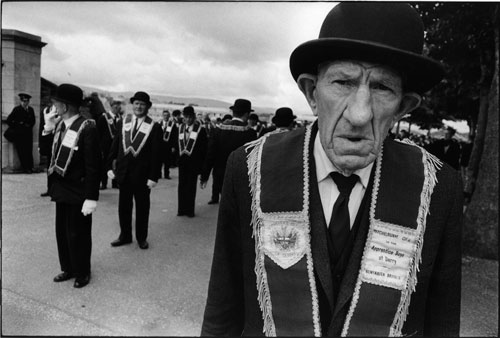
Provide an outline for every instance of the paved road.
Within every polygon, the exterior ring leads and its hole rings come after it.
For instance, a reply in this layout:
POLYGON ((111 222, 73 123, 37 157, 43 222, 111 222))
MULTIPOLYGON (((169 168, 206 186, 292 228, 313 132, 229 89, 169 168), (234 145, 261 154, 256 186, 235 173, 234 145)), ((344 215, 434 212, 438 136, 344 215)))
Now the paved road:
MULTIPOLYGON (((191 336, 199 334, 207 289, 215 231, 215 224, 218 207, 206 205, 210 195, 210 189, 198 190, 196 215, 194 219, 176 216, 177 194, 177 170, 172 170, 173 180, 161 180, 152 193, 149 239, 150 250, 139 250, 137 243, 114 249, 108 244, 117 237, 119 229, 117 213, 118 192, 115 188, 102 191, 93 224, 92 278, 90 284, 82 289, 73 289, 72 282, 54 283, 51 279, 59 272, 54 229, 54 204, 47 198, 38 197, 46 185, 44 173, 28 175, 22 174, 2 175, 2 334, 11 336, 30 335, 153 336, 191 336)), ((498 262, 466 258, 464 262, 462 320, 461 334, 467 336, 498 336, 498 262)))

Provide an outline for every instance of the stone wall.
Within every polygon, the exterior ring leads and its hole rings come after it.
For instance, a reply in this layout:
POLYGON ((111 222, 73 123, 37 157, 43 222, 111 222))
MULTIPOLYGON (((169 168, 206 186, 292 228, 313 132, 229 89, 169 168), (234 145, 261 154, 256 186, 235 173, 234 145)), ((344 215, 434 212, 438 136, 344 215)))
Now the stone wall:
POLYGON ((39 163, 38 140, 41 82, 41 50, 47 44, 41 41, 41 37, 15 30, 7 29, 2 29, 2 97, 1 106, 2 128, 2 171, 9 172, 19 170, 20 164, 17 153, 12 144, 3 137, 3 133, 7 127, 6 123, 4 122, 14 107, 20 104, 18 94, 24 92, 31 95, 30 106, 34 109, 36 122, 33 128, 33 152, 34 166, 37 167, 39 163))

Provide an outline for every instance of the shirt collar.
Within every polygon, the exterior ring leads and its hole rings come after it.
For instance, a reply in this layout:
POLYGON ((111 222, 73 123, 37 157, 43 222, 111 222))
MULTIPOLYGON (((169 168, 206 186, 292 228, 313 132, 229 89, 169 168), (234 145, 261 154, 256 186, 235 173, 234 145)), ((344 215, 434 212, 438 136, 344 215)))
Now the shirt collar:
MULTIPOLYGON (((330 176, 328 175, 332 172, 339 172, 339 170, 332 164, 323 148, 321 144, 319 134, 319 130, 315 138, 313 151, 316 168, 317 179, 319 183, 330 176)), ((363 186, 367 188, 370 176, 371 170, 373 166, 374 162, 372 162, 364 168, 354 171, 354 174, 358 175, 363 186)))
POLYGON ((65 120, 63 120, 63 121, 65 125, 66 129, 70 128, 72 124, 80 115, 81 114, 77 114, 65 120))

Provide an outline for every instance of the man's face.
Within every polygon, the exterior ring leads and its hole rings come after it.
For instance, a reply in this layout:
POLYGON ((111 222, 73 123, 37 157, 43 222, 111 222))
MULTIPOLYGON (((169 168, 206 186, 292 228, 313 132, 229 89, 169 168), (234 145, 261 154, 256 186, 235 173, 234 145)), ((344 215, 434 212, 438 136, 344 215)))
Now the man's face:
POLYGON ((30 101, 31 100, 25 97, 21 99, 19 100, 21 100, 21 104, 23 108, 27 108, 29 105, 30 101))
POLYGON ((111 106, 113 114, 117 115, 121 115, 121 112, 122 108, 120 103, 115 103, 111 106))
POLYGON ((52 99, 51 100, 52 104, 55 108, 58 115, 62 117, 63 115, 67 113, 67 106, 65 103, 52 99))
POLYGON ((248 121, 248 125, 251 127, 253 127, 257 125, 257 121, 253 119, 249 119, 248 121))
POLYGON ((164 121, 168 121, 170 117, 170 113, 168 112, 163 112, 163 119, 164 121))
POLYGON ((133 112, 136 117, 141 117, 146 115, 148 111, 149 107, 147 103, 143 101, 139 100, 134 100, 133 105, 133 112))
POLYGON ((184 115, 184 120, 187 125, 190 126, 194 123, 195 117, 196 116, 190 115, 184 115))
MULTIPOLYGON (((365 167, 375 160, 379 153, 383 142, 389 130, 394 124, 406 111, 402 106, 403 97, 401 77, 394 71, 387 67, 366 62, 348 61, 336 61, 320 66, 317 78, 312 77, 312 85, 308 99, 313 111, 318 117, 318 124, 321 143, 330 161, 341 171, 347 174, 365 167)), ((412 102, 418 104, 420 100, 415 98, 411 92, 412 102)))

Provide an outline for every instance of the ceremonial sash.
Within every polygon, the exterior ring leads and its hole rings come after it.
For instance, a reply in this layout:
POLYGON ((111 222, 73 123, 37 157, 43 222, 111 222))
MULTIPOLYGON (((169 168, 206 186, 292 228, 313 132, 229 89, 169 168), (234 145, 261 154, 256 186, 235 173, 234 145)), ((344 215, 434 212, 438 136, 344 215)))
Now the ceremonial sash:
POLYGON ((245 126, 229 125, 221 124, 217 127, 220 128, 222 130, 242 131, 245 131, 250 129, 250 127, 249 126, 245 126))
POLYGON ((66 131, 59 147, 60 128, 63 122, 59 123, 54 137, 54 141, 52 147, 52 154, 56 155, 52 156, 50 165, 48 171, 49 175, 55 172, 64 177, 67 169, 71 161, 74 151, 78 150, 77 144, 81 133, 85 126, 95 124, 94 120, 91 119, 77 118, 66 131), (57 154, 54 153, 57 151, 57 154))
POLYGON ((153 127, 154 122, 149 116, 145 116, 145 117, 134 137, 132 135, 132 115, 127 115, 124 121, 122 128, 122 140, 124 152, 125 155, 130 152, 135 158, 139 154, 146 142, 153 127))
MULTIPOLYGON (((309 201, 309 148, 312 126, 308 126, 303 133, 267 134, 261 138, 246 145, 248 170, 252 197, 252 225, 256 248, 255 272, 257 281, 258 299, 262 311, 264 323, 263 331, 267 336, 284 335, 298 335, 321 336, 321 330, 310 240, 309 201)), ((424 232, 432 191, 436 183, 436 173, 441 165, 440 161, 416 145, 386 142, 377 159, 370 211, 370 224, 356 287, 341 335, 373 335, 377 336, 400 335, 410 302, 410 297, 417 283, 416 274, 420 260, 424 232), (386 145, 389 150, 384 157, 384 150, 386 145), (390 185, 381 183, 390 180, 390 185), (370 320, 365 320, 368 313, 370 320)))
POLYGON ((199 133, 199 132, 202 127, 201 123, 199 121, 195 120, 193 124, 193 128, 189 135, 187 142, 186 143, 185 137, 185 133, 187 126, 186 124, 182 124, 179 131, 179 138, 178 136, 179 144, 179 151, 180 155, 185 154, 188 156, 190 156, 195 146, 199 133))
POLYGON ((166 142, 168 142, 170 138, 172 129, 175 122, 173 120, 169 120, 166 125, 164 130, 163 139, 166 142))
POLYGON ((104 112, 104 115, 106 119, 108 128, 111 137, 112 139, 115 135, 115 127, 116 129, 114 118, 108 112, 104 112))

